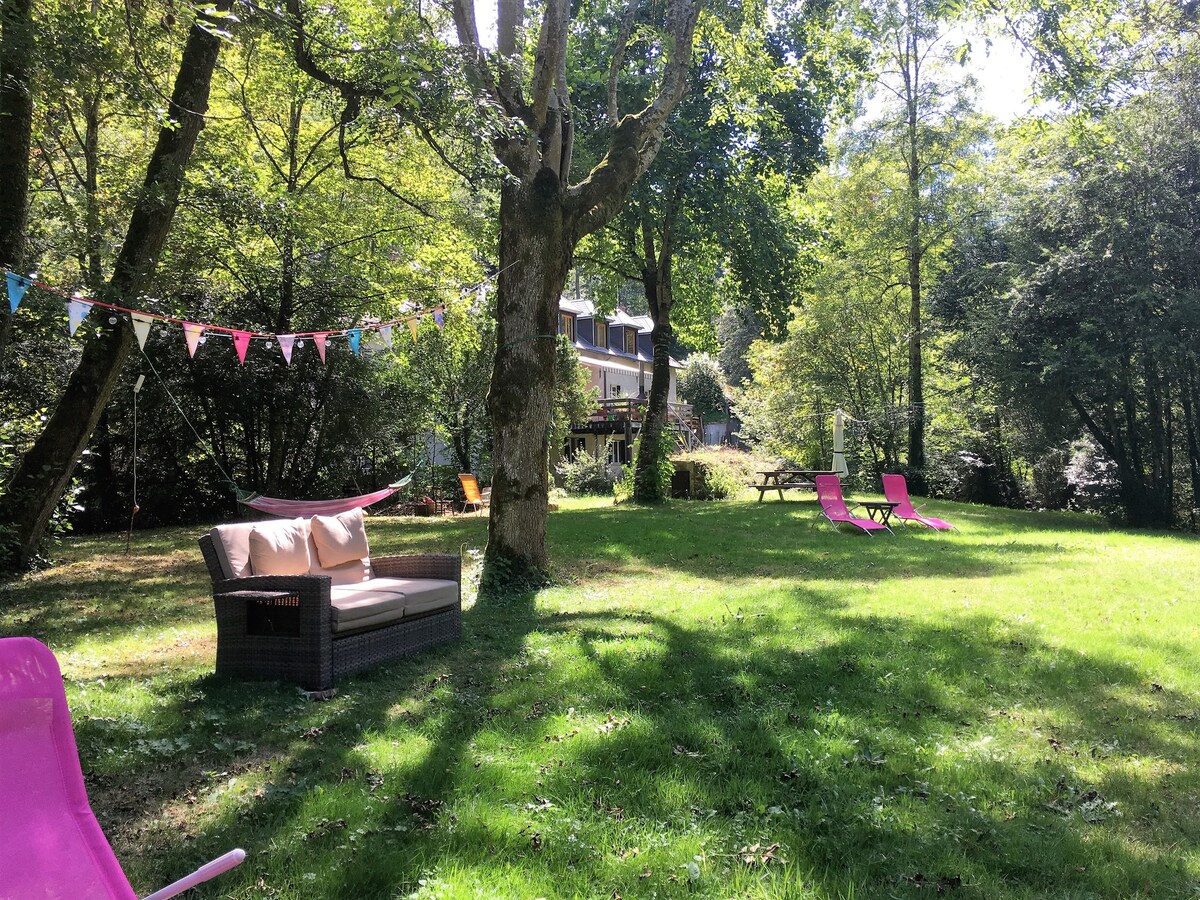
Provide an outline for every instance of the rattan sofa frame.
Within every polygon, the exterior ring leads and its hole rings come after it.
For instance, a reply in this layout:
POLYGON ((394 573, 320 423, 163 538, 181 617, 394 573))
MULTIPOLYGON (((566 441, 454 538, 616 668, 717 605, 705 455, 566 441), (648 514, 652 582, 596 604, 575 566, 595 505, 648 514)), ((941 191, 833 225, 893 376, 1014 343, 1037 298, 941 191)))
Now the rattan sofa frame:
POLYGON ((458 583, 458 598, 453 606, 382 626, 334 634, 331 628, 330 577, 317 575, 226 577, 209 534, 198 539, 212 582, 217 624, 216 674, 246 679, 279 680, 295 683, 311 692, 328 691, 342 678, 437 645, 461 639, 461 556, 450 554, 433 554, 371 558, 371 566, 375 577, 444 579, 458 583))

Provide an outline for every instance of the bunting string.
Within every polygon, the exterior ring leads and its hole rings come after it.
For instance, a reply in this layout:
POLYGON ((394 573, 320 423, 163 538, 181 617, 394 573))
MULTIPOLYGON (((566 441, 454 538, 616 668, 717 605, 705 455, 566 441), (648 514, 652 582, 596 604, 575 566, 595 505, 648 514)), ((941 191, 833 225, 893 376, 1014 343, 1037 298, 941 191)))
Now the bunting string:
MULTIPOLYGON (((210 336, 231 338, 240 363, 244 363, 247 350, 251 341, 264 341, 269 348, 277 342, 286 362, 290 364, 294 348, 302 346, 310 338, 316 346, 320 359, 324 363, 329 337, 347 337, 352 352, 359 355, 364 334, 378 334, 386 347, 393 347, 392 334, 394 326, 406 324, 415 342, 420 320, 431 314, 439 330, 444 328, 445 304, 441 303, 412 311, 390 321, 370 322, 352 328, 299 332, 281 335, 209 323, 198 323, 178 317, 135 309, 86 297, 79 292, 72 294, 32 277, 5 270, 5 278, 11 313, 16 313, 30 286, 63 298, 67 303, 69 333, 74 335, 93 307, 129 316, 140 347, 143 351, 152 326, 156 323, 179 326, 183 331, 189 355, 194 356, 198 347, 210 336)), ((482 287, 497 276, 493 275, 481 283, 482 287)))

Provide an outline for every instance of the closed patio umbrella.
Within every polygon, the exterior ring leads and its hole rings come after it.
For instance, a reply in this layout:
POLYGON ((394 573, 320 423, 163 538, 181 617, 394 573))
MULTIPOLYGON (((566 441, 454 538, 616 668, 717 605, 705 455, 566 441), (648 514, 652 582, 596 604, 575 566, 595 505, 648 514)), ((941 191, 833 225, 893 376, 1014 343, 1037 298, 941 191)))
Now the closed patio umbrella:
POLYGON ((833 456, 832 469, 842 477, 848 477, 848 467, 844 456, 845 432, 844 424, 846 416, 842 409, 838 407, 835 411, 835 418, 833 436, 833 456))

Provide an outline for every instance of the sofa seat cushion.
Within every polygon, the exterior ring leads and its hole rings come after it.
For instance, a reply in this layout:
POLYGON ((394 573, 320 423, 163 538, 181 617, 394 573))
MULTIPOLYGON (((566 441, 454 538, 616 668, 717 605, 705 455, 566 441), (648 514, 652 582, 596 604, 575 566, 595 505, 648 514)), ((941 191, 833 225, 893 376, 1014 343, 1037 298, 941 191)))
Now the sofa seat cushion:
POLYGON ((332 629, 334 633, 382 625, 397 621, 406 616, 412 616, 451 606, 459 601, 458 582, 432 579, 375 578, 360 584, 333 585, 331 589, 332 629))
POLYGON ((406 618, 453 606, 459 601, 459 584, 455 581, 436 579, 410 578, 412 579, 375 579, 398 582, 403 582, 405 598, 404 607, 406 618))

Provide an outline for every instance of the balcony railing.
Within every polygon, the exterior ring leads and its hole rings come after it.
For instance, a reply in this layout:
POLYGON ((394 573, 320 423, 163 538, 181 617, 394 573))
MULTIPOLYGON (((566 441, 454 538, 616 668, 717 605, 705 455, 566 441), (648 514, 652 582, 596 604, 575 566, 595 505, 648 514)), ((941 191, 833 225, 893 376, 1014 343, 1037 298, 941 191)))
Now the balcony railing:
MULTIPOLYGON (((644 418, 647 404, 645 400, 633 398, 615 398, 599 401, 596 409, 592 413, 589 422, 618 422, 627 420, 640 421, 644 418)), ((668 422, 684 421, 689 422, 694 418, 692 405, 683 403, 668 403, 668 422)))

